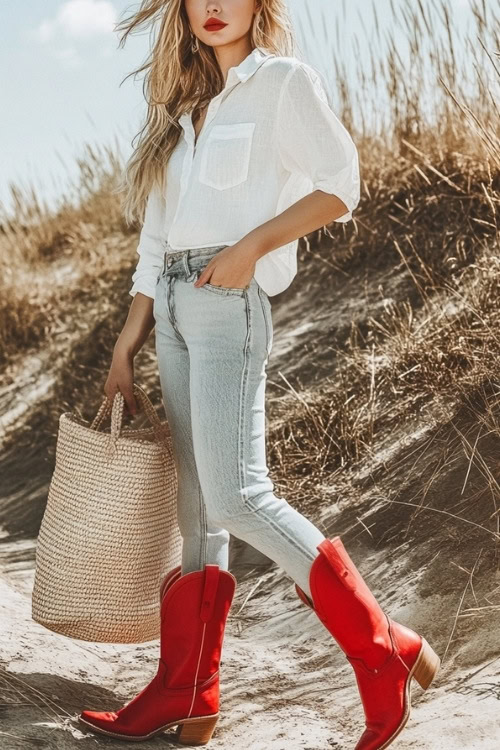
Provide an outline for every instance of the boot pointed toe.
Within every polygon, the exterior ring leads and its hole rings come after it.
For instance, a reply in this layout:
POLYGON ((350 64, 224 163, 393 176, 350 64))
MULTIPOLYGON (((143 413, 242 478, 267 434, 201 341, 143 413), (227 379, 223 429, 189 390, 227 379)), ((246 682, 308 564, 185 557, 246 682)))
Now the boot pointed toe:
POLYGON ((103 711, 83 710, 79 716, 79 721, 87 726, 89 726, 94 730, 111 734, 116 726, 117 718, 117 713, 113 711, 103 711))
POLYGON ((101 711, 83 710, 80 715, 85 721, 94 722, 106 722, 110 723, 116 721, 117 713, 113 711, 101 711))

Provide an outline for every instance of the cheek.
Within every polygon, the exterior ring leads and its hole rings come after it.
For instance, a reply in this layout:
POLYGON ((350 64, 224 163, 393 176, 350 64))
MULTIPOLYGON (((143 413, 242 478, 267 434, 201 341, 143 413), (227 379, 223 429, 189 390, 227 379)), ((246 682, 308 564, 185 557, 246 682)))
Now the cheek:
POLYGON ((206 11, 206 4, 204 0, 184 0, 184 5, 190 26, 194 29, 203 30, 202 26, 206 19, 207 14, 206 11))
POLYGON ((250 29, 254 20, 255 4, 255 0, 234 0, 231 4, 231 18, 234 23, 235 27, 238 25, 240 31, 245 32, 250 29))
POLYGON ((221 17, 229 23, 224 31, 230 40, 238 39, 243 35, 248 33, 252 26, 254 20, 255 0, 229 0, 221 10, 221 17))

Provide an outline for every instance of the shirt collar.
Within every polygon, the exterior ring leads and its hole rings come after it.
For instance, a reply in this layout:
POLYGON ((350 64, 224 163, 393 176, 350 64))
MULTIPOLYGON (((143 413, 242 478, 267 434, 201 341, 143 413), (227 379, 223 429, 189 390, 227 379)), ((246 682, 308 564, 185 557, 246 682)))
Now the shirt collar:
MULTIPOLYGON (((257 46, 236 66, 230 67, 228 71, 225 85, 221 93, 226 91, 230 87, 237 83, 246 81, 251 77, 265 60, 274 55, 265 48, 257 46)), ((179 117, 178 121, 184 130, 192 124, 191 115, 192 117, 192 110, 183 114, 179 117)))
POLYGON ((229 68, 226 81, 225 88, 235 82, 248 80, 258 68, 268 57, 272 56, 272 53, 266 50, 265 48, 256 46, 245 59, 236 66, 229 68))

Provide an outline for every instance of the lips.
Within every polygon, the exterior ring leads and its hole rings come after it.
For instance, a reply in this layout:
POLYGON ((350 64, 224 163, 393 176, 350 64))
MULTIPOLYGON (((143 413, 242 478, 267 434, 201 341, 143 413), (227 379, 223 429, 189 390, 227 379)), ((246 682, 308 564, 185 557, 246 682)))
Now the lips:
POLYGON ((205 25, 204 23, 204 28, 208 30, 217 30, 221 29, 227 25, 226 23, 213 19, 215 20, 209 20, 205 25))

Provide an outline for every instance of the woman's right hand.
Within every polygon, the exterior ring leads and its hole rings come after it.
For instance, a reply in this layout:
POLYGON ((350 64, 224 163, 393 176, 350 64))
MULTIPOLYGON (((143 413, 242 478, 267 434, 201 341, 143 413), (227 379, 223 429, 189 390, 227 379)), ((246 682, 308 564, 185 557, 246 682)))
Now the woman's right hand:
POLYGON ((125 402, 125 411, 134 416, 140 408, 140 404, 136 399, 133 392, 134 376, 134 358, 148 337, 156 322, 153 313, 153 298, 139 292, 133 298, 126 322, 114 346, 112 362, 104 388, 105 393, 112 404, 117 390, 123 395, 125 402))
POLYGON ((131 415, 135 415, 138 410, 138 404, 133 392, 134 374, 133 356, 120 350, 119 348, 115 348, 108 376, 104 386, 104 391, 108 399, 113 403, 114 397, 118 391, 123 395, 125 402, 125 410, 131 415))

